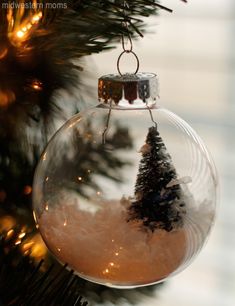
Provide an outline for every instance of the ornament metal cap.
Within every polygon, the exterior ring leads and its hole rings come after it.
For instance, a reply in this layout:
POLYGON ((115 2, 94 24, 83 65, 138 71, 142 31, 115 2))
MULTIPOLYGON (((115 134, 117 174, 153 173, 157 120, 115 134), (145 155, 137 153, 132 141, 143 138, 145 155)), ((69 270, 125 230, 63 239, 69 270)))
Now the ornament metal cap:
POLYGON ((135 74, 125 74, 121 75, 117 74, 111 74, 100 77, 98 83, 98 93, 99 101, 105 103, 109 103, 114 102, 115 104, 119 104, 126 101, 130 104, 139 104, 145 103, 149 105, 154 104, 156 100, 159 96, 159 87, 158 80, 156 74, 152 73, 139 73, 135 74))

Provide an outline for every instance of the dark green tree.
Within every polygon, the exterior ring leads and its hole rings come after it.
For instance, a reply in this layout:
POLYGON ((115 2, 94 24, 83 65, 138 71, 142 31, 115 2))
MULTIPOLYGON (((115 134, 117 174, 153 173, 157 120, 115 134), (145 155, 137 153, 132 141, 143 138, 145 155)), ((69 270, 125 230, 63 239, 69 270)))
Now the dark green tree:
POLYGON ((180 227, 183 225, 183 219, 185 212, 184 194, 177 180, 177 174, 170 156, 167 151, 165 144, 160 136, 156 126, 150 127, 146 140, 146 144, 141 148, 142 158, 140 162, 139 171, 135 187, 135 199, 131 204, 129 208, 129 221, 134 220, 138 221, 141 220, 144 227, 153 231, 157 229, 162 229, 168 231, 168 232, 180 227))

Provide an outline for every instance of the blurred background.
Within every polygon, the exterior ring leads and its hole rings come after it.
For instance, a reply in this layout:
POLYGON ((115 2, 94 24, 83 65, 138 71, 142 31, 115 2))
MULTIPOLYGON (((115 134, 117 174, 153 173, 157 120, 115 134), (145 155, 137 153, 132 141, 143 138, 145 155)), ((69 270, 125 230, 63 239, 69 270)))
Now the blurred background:
MULTIPOLYGON (((235 207, 234 203, 235 193, 235 70, 235 0, 192 0, 186 5, 174 0, 166 0, 161 3, 174 9, 174 13, 161 12, 161 16, 148 20, 150 27, 144 38, 135 43, 135 51, 140 58, 142 71, 156 72, 160 80, 160 104, 182 116, 198 132, 209 148, 213 156, 217 167, 220 184, 220 197, 216 223, 214 229, 206 246, 195 262, 182 273, 169 281, 157 291, 157 289, 149 294, 140 291, 136 292, 135 305, 140 306, 172 306, 176 303, 181 306, 235 306, 235 207)), ((121 51, 120 47, 115 50, 87 58, 88 69, 98 76, 116 71, 116 60, 121 51)), ((123 71, 133 71, 135 64, 128 58, 122 62, 123 71)), ((116 299, 115 305, 129 306, 128 299, 116 299)), ((113 305, 110 301, 107 305, 113 305)))

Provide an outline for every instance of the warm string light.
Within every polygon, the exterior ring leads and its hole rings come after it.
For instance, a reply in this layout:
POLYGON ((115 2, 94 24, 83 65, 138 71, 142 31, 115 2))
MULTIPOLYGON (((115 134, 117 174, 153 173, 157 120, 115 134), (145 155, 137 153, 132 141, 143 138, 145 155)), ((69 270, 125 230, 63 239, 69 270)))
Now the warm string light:
POLYGON ((11 242, 13 246, 20 247, 20 251, 21 250, 23 255, 28 255, 33 258, 37 260, 39 260, 45 257, 47 253, 47 249, 40 235, 38 234, 34 234, 33 236, 30 234, 27 235, 26 227, 23 227, 19 233, 18 232, 18 231, 13 228, 10 229, 6 232, 5 237, 5 241, 8 242, 13 241, 11 242))
POLYGON ((6 232, 7 233, 16 225, 16 221, 12 216, 6 215, 7 216, 2 216, 0 219, 0 233, 6 232))
POLYGON ((42 84, 43 83, 38 80, 34 80, 31 85, 32 89, 34 89, 36 91, 42 91, 43 87, 42 84))
POLYGON ((27 184, 24 188, 24 192, 23 190, 24 195, 30 195, 32 192, 32 187, 28 185, 27 184))
MULTIPOLYGON (((118 264, 114 262, 109 262, 107 266, 103 271, 103 273, 102 271, 103 275, 109 274, 115 271, 113 270, 116 269, 120 267, 119 264, 118 264)), ((119 256, 120 255, 120 251, 124 250, 123 249, 123 248, 121 245, 118 249, 120 250, 114 252, 115 257, 116 256, 119 256)), ((113 243, 115 243, 115 240, 113 239, 110 241, 113 243)))
POLYGON ((25 232, 21 232, 18 237, 20 238, 18 239, 21 239, 25 237, 26 233, 25 232))
POLYGON ((45 206, 45 210, 48 211, 49 210, 49 206, 46 202, 45 206))
POLYGON ((8 49, 4 47, 1 47, 0 45, 0 60, 4 59, 6 56, 8 52, 8 49))
POLYGON ((0 90, 0 108, 4 108, 4 109, 8 108, 11 104, 15 102, 16 97, 13 91, 9 90, 0 90))
POLYGON ((12 229, 8 231, 6 235, 6 238, 4 239, 8 240, 11 239, 14 234, 14 230, 12 229))
POLYGON ((34 28, 38 25, 41 20, 43 16, 43 12, 39 12, 26 19, 26 21, 21 21, 24 15, 24 13, 19 10, 18 10, 16 14, 14 14, 12 9, 9 9, 7 17, 8 23, 8 33, 9 38, 13 45, 18 46, 25 40, 29 37, 29 35, 34 28))
POLYGON ((34 15, 30 21, 24 26, 19 29, 16 33, 17 38, 21 39, 25 37, 28 33, 31 28, 35 25, 37 25, 42 17, 42 12, 37 13, 39 14, 34 15))
POLYGON ((31 246, 30 255, 32 257, 35 259, 39 260, 45 257, 47 253, 47 249, 40 235, 41 234, 37 234, 28 242, 33 242, 33 245, 31 246))

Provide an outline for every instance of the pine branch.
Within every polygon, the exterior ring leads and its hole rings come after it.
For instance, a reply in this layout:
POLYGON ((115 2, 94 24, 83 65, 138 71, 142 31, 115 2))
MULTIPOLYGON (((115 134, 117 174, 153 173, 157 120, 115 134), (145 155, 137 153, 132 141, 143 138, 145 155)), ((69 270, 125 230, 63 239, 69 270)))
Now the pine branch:
MULTIPOLYGON (((53 126, 53 117, 63 116, 63 111, 55 101, 55 95, 59 90, 64 89, 72 94, 75 88, 79 88, 80 84, 78 76, 78 69, 82 69, 78 63, 78 59, 86 55, 100 52, 113 46, 116 41, 120 39, 120 35, 129 33, 133 35, 142 35, 146 26, 141 18, 157 14, 161 8, 172 11, 161 5, 157 1, 143 0, 127 0, 125 8, 122 0, 104 0, 100 1, 92 0, 77 0, 65 1, 68 9, 49 9, 45 4, 61 2, 40 0, 37 4, 43 4, 42 14, 38 23, 30 24, 35 14, 41 10, 20 10, 15 7, 11 10, 6 7, 0 6, 0 54, 1 58, 0 65, 0 100, 4 96, 5 102, 0 104, 0 120, 22 117, 18 120, 24 120, 26 127, 35 124, 41 128, 42 135, 50 133, 50 126, 53 126), (30 31, 22 32, 28 22, 31 27, 30 31), (124 22, 129 24, 129 27, 123 26, 124 22), (22 37, 17 37, 18 31, 22 37), (41 84, 35 88, 35 83, 41 84), (70 63, 76 59, 76 63, 70 63)), ((79 107, 79 103, 71 106, 73 113, 79 107)), ((23 5, 33 1, 14 1, 23 5)))
MULTIPOLYGON (((78 277, 73 274, 73 271, 69 271, 66 269, 66 265, 59 269, 53 265, 46 268, 44 267, 44 262, 42 259, 37 265, 29 255, 23 257, 21 248, 17 243, 20 232, 16 227, 11 231, 12 235, 10 237, 9 232, 0 236, 0 302, 2 302, 4 306, 28 306, 33 305, 37 306, 41 305, 54 306, 85 306, 89 304, 87 302, 83 302, 79 292, 80 285, 78 277)), ((23 238, 26 239, 28 234, 23 238)))
MULTIPOLYGON (((108 133, 106 139, 106 146, 93 140, 97 138, 97 130, 102 129, 102 123, 99 127, 94 124, 94 119, 92 120, 88 117, 83 120, 84 124, 78 129, 74 129, 71 142, 63 145, 63 149, 57 147, 56 145, 50 149, 50 153, 53 157, 47 168, 48 173, 53 173, 53 177, 59 178, 58 192, 61 187, 70 189, 79 193, 80 196, 87 198, 91 197, 91 192, 104 192, 95 178, 97 176, 105 178, 116 183, 123 183, 124 179, 121 170, 126 166, 130 165, 131 161, 129 159, 119 156, 119 150, 130 150, 133 146, 133 140, 128 129, 124 126, 113 123, 112 132, 108 133), (71 158, 71 152, 73 152, 73 158, 71 158), (79 182, 78 178, 78 174, 81 179, 79 182), (89 135, 89 140, 87 139, 87 135, 89 135)), ((56 194, 55 187, 52 180, 48 182, 45 190, 47 194, 50 194, 46 191, 52 188, 56 194)), ((104 116, 101 121, 105 127, 107 118, 104 116)), ((48 201, 46 197, 44 201, 48 201)))

